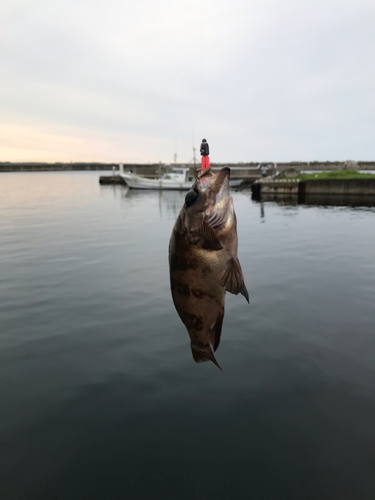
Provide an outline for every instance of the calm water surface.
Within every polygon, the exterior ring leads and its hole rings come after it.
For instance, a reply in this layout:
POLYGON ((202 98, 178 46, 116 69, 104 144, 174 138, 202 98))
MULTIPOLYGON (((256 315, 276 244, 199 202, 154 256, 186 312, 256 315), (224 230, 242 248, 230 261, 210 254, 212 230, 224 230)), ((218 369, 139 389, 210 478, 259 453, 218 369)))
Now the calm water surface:
POLYGON ((173 306, 170 294, 167 254, 171 228, 184 199, 184 192, 129 192, 125 188, 99 187, 98 173, 1 173, 0 177, 0 260, 1 466, 0 499, 129 499, 214 500, 243 499, 266 500, 375 499, 375 210, 373 202, 312 200, 305 205, 252 202, 249 191, 232 193, 238 219, 239 255, 250 296, 250 307, 242 296, 227 295, 222 340, 216 356, 223 373, 211 363, 195 364, 191 355, 188 335, 173 306))

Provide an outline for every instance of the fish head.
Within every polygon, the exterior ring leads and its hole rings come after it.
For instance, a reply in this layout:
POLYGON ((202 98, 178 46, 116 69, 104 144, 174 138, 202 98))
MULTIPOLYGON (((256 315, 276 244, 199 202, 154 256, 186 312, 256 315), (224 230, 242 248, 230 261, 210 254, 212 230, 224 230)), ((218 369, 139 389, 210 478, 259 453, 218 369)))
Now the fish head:
MULTIPOLYGON (((235 215, 233 207, 233 200, 230 194, 229 182, 230 174, 230 167, 224 167, 218 173, 213 174, 210 168, 198 170, 198 176, 191 189, 186 196, 182 214, 183 223, 191 237, 191 242, 195 243, 202 234, 208 236, 210 231, 214 230, 216 235, 218 231, 232 228, 235 223, 235 215)), ((221 248, 217 242, 212 249, 217 250, 221 248)))

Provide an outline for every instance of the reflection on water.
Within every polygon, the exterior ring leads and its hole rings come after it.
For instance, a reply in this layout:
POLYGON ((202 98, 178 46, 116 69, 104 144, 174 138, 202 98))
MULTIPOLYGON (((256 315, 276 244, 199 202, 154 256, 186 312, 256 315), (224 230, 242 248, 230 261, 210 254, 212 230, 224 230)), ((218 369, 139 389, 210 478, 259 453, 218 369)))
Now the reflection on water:
POLYGON ((332 206, 359 207, 375 207, 375 195, 343 195, 337 194, 332 196, 322 195, 305 195, 304 204, 307 205, 332 206))
POLYGON ((138 189, 129 189, 128 187, 116 186, 120 194, 123 197, 136 200, 142 203, 143 202, 150 199, 150 195, 158 197, 158 203, 159 213, 162 218, 164 210, 165 215, 169 212, 177 216, 185 199, 186 191, 159 191, 151 192, 147 190, 138 189))
POLYGON ((313 205, 322 206, 366 207, 375 207, 375 195, 360 195, 338 194, 326 195, 328 194, 308 194, 304 195, 303 200, 300 200, 297 195, 293 196, 277 196, 268 194, 264 194, 260 200, 254 199, 254 201, 258 201, 261 205, 265 202, 274 202, 281 206, 313 205))
POLYGON ((192 364, 185 327, 176 315, 169 288, 168 241, 186 192, 131 192, 122 187, 99 186, 97 173, 56 173, 0 174, 0 296, 0 345, 2 416, 0 427, 2 462, 0 498, 44 499, 222 499, 246 497, 268 499, 373 499, 375 495, 375 345, 374 341, 375 263, 374 204, 329 206, 329 200, 316 204, 290 205, 275 201, 253 202, 249 190, 232 193, 238 221, 239 257, 252 301, 251 308, 237 297, 227 293, 220 362, 225 368, 224 373, 210 363, 192 364))
POLYGON ((274 203, 281 207, 284 207, 290 211, 293 208, 298 210, 299 206, 311 207, 315 206, 323 208, 326 207, 342 207, 358 209, 375 208, 375 196, 371 195, 363 196, 365 195, 342 195, 338 194, 334 195, 305 195, 302 202, 297 196, 290 196, 286 197, 270 195, 262 195, 261 199, 253 199, 253 202, 259 204, 261 221, 265 223, 266 208, 267 204, 274 203))

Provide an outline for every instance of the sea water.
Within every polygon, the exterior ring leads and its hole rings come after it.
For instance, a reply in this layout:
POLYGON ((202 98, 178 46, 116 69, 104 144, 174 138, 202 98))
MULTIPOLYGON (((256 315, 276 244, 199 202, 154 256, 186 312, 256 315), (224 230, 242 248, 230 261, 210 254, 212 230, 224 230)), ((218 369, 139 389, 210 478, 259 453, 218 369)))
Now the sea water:
POLYGON ((253 202, 249 189, 232 193, 238 220, 239 256, 250 297, 250 306, 242 296, 227 294, 221 344, 215 355, 224 372, 211 363, 196 364, 192 359, 188 335, 173 306, 169 288, 168 243, 174 222, 184 201, 185 192, 130 191, 125 187, 99 186, 99 172, 0 173, 0 262, 1 470, 0 493, 1 499, 91 499, 187 499, 279 499, 375 499, 375 205, 371 200, 313 199, 300 206, 295 200, 253 202))

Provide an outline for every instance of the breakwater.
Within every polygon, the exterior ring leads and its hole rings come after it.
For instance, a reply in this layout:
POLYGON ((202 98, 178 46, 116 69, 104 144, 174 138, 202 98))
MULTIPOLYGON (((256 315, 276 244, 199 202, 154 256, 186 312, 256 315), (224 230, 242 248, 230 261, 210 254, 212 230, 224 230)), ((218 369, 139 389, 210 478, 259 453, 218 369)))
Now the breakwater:
POLYGON ((57 171, 91 171, 112 170, 114 165, 118 169, 118 165, 113 164, 93 163, 37 163, 39 162, 31 163, 16 163, 4 162, 0 164, 0 172, 24 172, 57 171))

